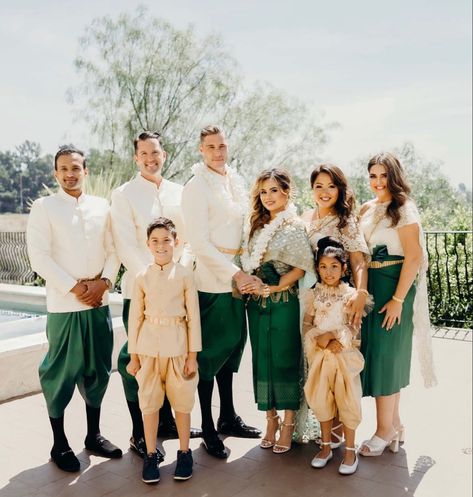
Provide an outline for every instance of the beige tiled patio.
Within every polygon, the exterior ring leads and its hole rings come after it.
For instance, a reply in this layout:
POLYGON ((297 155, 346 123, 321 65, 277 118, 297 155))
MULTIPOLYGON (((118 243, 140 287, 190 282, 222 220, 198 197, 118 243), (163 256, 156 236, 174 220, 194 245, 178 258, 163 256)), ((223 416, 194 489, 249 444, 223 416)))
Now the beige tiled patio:
MULTIPOLYGON (((0 497, 36 496, 41 497, 79 496, 84 497, 131 497, 152 494, 165 496, 220 497, 297 497, 336 496, 385 497, 414 495, 420 497, 462 497, 471 495, 472 384, 471 335, 462 333, 454 339, 454 334, 439 332, 434 340, 434 350, 440 383, 435 389, 424 390, 415 365, 412 377, 412 384, 404 393, 403 402, 404 422, 407 427, 406 442, 398 454, 387 453, 377 458, 362 458, 357 474, 344 478, 336 473, 341 458, 339 452, 324 470, 314 470, 308 465, 316 449, 314 444, 295 447, 290 453, 278 456, 259 448, 256 441, 228 437, 225 442, 232 453, 226 462, 209 457, 201 446, 199 439, 191 441, 195 463, 194 477, 188 482, 175 482, 172 478, 178 441, 166 439, 162 445, 167 457, 161 467, 161 482, 156 486, 147 486, 140 481, 141 460, 128 450, 130 423, 119 376, 113 373, 103 406, 102 432, 125 450, 123 459, 110 461, 89 454, 82 448, 85 429, 85 411, 80 395, 76 394, 66 414, 66 427, 71 445, 81 459, 82 471, 73 475, 61 472, 49 460, 51 434, 43 397, 39 394, 0 404, 0 497)), ((252 398, 250 357, 248 348, 235 386, 237 411, 249 423, 263 427, 265 416, 257 412, 252 398)), ((363 399, 364 419, 357 435, 358 442, 371 435, 374 424, 374 407, 372 399, 363 399)), ((193 425, 199 425, 199 409, 196 405, 193 425)))

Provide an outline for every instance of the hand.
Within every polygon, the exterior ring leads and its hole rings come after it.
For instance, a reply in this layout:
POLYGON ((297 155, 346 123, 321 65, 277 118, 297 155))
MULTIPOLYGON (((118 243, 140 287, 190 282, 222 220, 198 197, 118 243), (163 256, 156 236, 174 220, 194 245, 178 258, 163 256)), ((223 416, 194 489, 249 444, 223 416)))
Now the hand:
POLYGON ((141 366, 140 365, 139 359, 136 357, 131 357, 130 362, 126 365, 126 370, 131 376, 135 377, 141 366))
POLYGON ((387 331, 391 330, 396 323, 399 324, 401 323, 402 303, 400 303, 391 299, 380 309, 379 313, 386 313, 381 326, 387 330, 387 331))
POLYGON ((77 297, 79 297, 84 294, 87 290, 87 286, 84 282, 80 281, 79 280, 76 284, 70 291, 72 293, 77 297))
POLYGON ((184 367, 184 376, 191 378, 196 374, 197 370, 197 362, 195 357, 190 357, 189 355, 186 359, 184 367))
POLYGON ((336 339, 332 339, 328 344, 326 348, 326 349, 331 351, 332 353, 336 354, 340 353, 343 349, 343 347, 341 343, 337 340, 336 339))
POLYGON ((88 290, 78 298, 81 303, 94 307, 99 307, 102 303, 102 299, 103 295, 108 288, 106 284, 103 280, 88 280, 85 284, 88 290))
POLYGON ((243 294, 252 293, 262 284, 261 280, 257 277, 252 275, 247 274, 242 271, 238 271, 233 277, 237 285, 238 290, 243 294))
POLYGON ((328 346, 329 342, 333 339, 329 333, 325 333, 323 334, 312 338, 312 339, 318 347, 324 349, 328 346))
POLYGON ((348 323, 358 329, 360 328, 361 324, 367 297, 365 293, 361 292, 357 292, 348 300, 346 308, 348 317, 348 323))

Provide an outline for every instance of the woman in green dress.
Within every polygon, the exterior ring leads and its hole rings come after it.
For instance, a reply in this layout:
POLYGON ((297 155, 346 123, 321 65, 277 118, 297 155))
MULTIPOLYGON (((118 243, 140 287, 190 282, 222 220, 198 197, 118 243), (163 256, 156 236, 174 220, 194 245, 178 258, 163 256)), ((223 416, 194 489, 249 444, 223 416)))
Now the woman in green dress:
POLYGON ((252 191, 252 210, 244 238, 242 264, 244 271, 254 274, 262 280, 263 284, 255 289, 253 295, 249 296, 247 307, 250 337, 252 349, 254 393, 259 410, 266 411, 267 429, 260 446, 266 449, 272 448, 275 453, 286 453, 291 447, 295 411, 299 408, 301 389, 301 357, 300 312, 297 283, 306 271, 314 272, 312 252, 304 225, 298 218, 295 208, 290 202, 292 195, 292 182, 287 172, 279 169, 271 169, 262 172, 258 177, 252 191), (276 442, 279 424, 278 410, 285 410, 279 438, 276 442))
POLYGON ((365 359, 365 367, 362 373, 363 395, 375 397, 377 414, 377 428, 371 439, 363 442, 360 453, 365 456, 379 456, 387 446, 396 453, 404 432, 399 413, 400 389, 409 385, 413 331, 418 336, 417 344, 426 386, 434 385, 435 381, 432 365, 431 345, 425 280, 426 258, 423 235, 419 215, 415 204, 409 197, 410 190, 401 165, 396 157, 388 153, 375 155, 369 162, 368 167, 370 186, 376 198, 362 206, 360 213, 360 226, 373 258, 369 265, 368 290, 375 298, 374 310, 362 321, 361 350, 365 359))

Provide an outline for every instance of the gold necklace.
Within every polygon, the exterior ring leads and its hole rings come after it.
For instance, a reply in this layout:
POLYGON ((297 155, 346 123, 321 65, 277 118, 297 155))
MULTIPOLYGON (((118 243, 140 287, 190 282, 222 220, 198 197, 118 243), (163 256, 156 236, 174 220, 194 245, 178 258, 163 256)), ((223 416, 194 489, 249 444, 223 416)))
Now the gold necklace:
POLYGON ((337 216, 336 215, 332 213, 329 212, 327 215, 322 218, 320 218, 319 210, 317 206, 316 214, 317 213, 318 218, 314 219, 311 221, 311 225, 314 225, 314 228, 311 227, 309 231, 309 239, 313 233, 322 231, 322 229, 329 225, 333 220, 333 218, 337 216))

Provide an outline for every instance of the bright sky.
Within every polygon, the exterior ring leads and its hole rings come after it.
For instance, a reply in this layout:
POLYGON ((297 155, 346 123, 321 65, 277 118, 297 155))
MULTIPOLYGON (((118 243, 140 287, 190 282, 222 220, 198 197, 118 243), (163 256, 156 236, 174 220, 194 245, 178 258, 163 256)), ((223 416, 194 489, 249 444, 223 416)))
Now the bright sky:
POLYGON ((78 50, 78 37, 94 17, 132 11, 139 3, 148 5, 151 13, 164 18, 180 28, 192 23, 200 35, 217 32, 222 34, 227 47, 239 62, 247 81, 266 81, 294 96, 298 96, 317 111, 323 111, 328 121, 338 121, 341 127, 331 133, 331 141, 322 155, 346 169, 348 164, 357 157, 398 146, 409 139, 428 159, 441 159, 444 163, 444 171, 455 185, 462 181, 471 187, 472 131, 471 73, 471 0, 359 0, 324 1, 318 0, 183 0, 143 2, 128 0, 0 0, 0 59, 2 63, 0 82, 0 150, 10 149, 27 139, 41 143, 44 151, 53 153, 59 144, 69 140, 85 148, 96 145, 87 135, 86 128, 72 121, 72 110, 65 100, 66 90, 74 83, 75 73, 72 62, 78 50))

